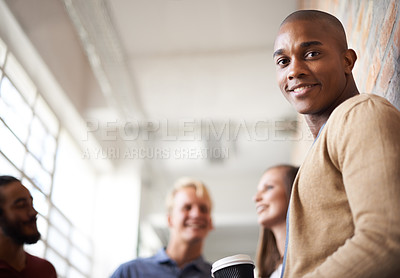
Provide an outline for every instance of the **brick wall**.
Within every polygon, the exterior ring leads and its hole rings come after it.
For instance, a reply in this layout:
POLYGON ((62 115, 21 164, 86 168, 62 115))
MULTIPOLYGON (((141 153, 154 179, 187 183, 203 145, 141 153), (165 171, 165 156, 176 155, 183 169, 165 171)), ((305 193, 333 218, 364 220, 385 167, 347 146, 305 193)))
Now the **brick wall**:
POLYGON ((316 9, 328 12, 339 18, 346 29, 349 47, 356 51, 358 58, 353 73, 360 92, 371 93, 378 94, 386 98, 400 110, 400 1, 396 0, 299 0, 299 5, 300 9, 316 9))

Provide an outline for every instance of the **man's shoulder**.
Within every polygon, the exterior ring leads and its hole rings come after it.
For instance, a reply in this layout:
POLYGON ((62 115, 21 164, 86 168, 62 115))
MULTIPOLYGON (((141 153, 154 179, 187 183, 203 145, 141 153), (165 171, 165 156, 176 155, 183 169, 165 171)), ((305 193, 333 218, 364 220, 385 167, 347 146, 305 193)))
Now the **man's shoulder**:
POLYGON ((378 95, 373 94, 369 94, 363 93, 350 98, 345 101, 341 104, 335 109, 333 114, 345 113, 354 109, 358 109, 365 112, 369 112, 375 110, 386 109, 395 111, 398 113, 400 113, 387 99, 378 95))
MULTIPOLYGON (((363 93, 355 96, 347 100, 338 106, 333 112, 330 117, 329 122, 333 122, 340 125, 343 124, 343 120, 349 119, 351 122, 358 121, 366 121, 383 122, 389 119, 395 119, 400 118, 400 111, 394 106, 386 99, 380 96, 373 94, 367 94, 363 93)), ((336 125, 333 123, 331 123, 331 125, 336 125)))
POLYGON ((30 254, 26 252, 27 259, 28 263, 31 263, 37 265, 46 265, 54 268, 52 264, 47 260, 43 258, 38 257, 34 255, 30 254))
POLYGON ((156 264, 157 262, 155 256, 151 256, 149 257, 139 257, 126 262, 121 265, 121 266, 130 267, 128 266, 146 265, 156 264))
POLYGON ((31 272, 36 274, 45 275, 49 275, 47 276, 41 276, 44 277, 56 277, 56 272, 55 268, 52 263, 45 259, 30 254, 26 252, 27 262, 26 270, 24 271, 31 272))
POLYGON ((143 257, 139 257, 135 259, 128 261, 122 264, 127 265, 134 265, 149 264, 153 264, 157 262, 155 254, 154 256, 147 257, 141 258, 143 257))
POLYGON ((121 264, 114 273, 112 277, 124 277, 129 274, 129 276, 135 277, 137 277, 132 275, 134 274, 141 273, 144 271, 151 270, 155 271, 158 268, 159 264, 156 258, 156 255, 149 257, 143 257, 145 258, 139 257, 121 264))

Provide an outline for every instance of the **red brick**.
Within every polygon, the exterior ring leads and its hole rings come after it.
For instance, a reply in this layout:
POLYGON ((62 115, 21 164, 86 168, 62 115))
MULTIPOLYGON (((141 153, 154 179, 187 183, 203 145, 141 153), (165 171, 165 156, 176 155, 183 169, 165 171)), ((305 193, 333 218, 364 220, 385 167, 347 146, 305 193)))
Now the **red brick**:
POLYGON ((324 10, 332 14, 336 13, 335 12, 334 6, 333 3, 334 5, 333 1, 325 1, 324 4, 325 4, 324 6, 324 10))
MULTIPOLYGON (((346 27, 345 27, 347 35, 347 39, 351 41, 352 42, 353 42, 352 38, 353 36, 353 15, 349 12, 347 15, 347 20, 346 27)), ((344 23, 343 20, 342 23, 344 23)))
POLYGON ((382 50, 382 52, 384 52, 387 46, 387 44, 390 38, 391 33, 393 29, 397 13, 397 9, 394 1, 393 0, 387 10, 387 15, 386 13, 385 19, 381 27, 382 27, 380 33, 380 47, 382 50))
POLYGON ((337 13, 339 10, 339 0, 334 0, 332 1, 334 8, 334 9, 337 13))
POLYGON ((349 43, 354 46, 360 45, 359 44, 359 42, 361 38, 360 34, 361 34, 362 27, 364 26, 363 18, 364 8, 364 3, 361 3, 359 8, 355 16, 355 25, 353 31, 354 31, 352 37, 348 39, 350 39, 349 43))
POLYGON ((367 55, 367 52, 360 52, 358 49, 356 52, 358 58, 355 65, 353 72, 356 80, 360 90, 363 92, 365 91, 365 85, 367 74, 368 73, 364 70, 371 64, 369 57, 369 55, 367 55))
POLYGON ((356 31, 359 32, 361 31, 361 26, 364 26, 364 21, 363 16, 365 5, 365 4, 366 3, 362 2, 358 12, 358 15, 356 27, 356 31))
POLYGON ((380 74, 380 81, 377 88, 380 92, 382 95, 386 95, 387 90, 388 90, 390 80, 391 80, 395 71, 395 64, 394 64, 396 61, 393 56, 393 47, 391 47, 385 60, 383 64, 382 72, 380 74))
POLYGON ((400 19, 399 19, 396 24, 396 26, 394 32, 394 36, 393 43, 396 48, 397 48, 397 53, 396 51, 395 57, 398 57, 400 54, 400 19))
POLYGON ((364 57, 366 56, 366 49, 358 48, 353 48, 353 49, 356 53, 358 61, 358 63, 363 64, 361 63, 365 63, 361 61, 363 61, 368 57, 364 57))
POLYGON ((374 55, 372 61, 372 65, 371 63, 369 67, 368 74, 366 84, 366 93, 372 93, 372 91, 375 85, 377 78, 379 72, 381 67, 381 57, 379 48, 378 46, 375 50, 374 55))
POLYGON ((367 43, 370 32, 372 21, 372 15, 373 9, 372 2, 368 2, 368 7, 365 15, 365 19, 362 20, 362 24, 363 28, 361 34, 361 48, 365 49, 367 43))

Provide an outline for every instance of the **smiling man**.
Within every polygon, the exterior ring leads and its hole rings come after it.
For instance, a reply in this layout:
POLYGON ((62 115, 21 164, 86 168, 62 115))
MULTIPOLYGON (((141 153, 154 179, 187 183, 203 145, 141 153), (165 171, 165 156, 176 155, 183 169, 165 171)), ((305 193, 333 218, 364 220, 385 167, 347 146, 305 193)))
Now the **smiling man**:
POLYGON ((170 237, 167 248, 163 248, 154 256, 147 258, 139 258, 123 264, 117 269, 111 277, 114 278, 161 278, 207 278, 211 277, 211 265, 203 259, 202 253, 204 242, 209 232, 213 227, 211 216, 211 212, 212 204, 210 196, 206 187, 202 182, 187 178, 183 178, 178 180, 173 189, 167 198, 167 205, 168 213, 167 217, 170 233, 170 237))
POLYGON ((299 113, 303 114, 315 140, 300 169, 292 190, 289 212, 287 241, 284 264, 283 277, 336 277, 340 278, 383 277, 400 277, 400 161, 400 112, 385 99, 375 95, 359 94, 352 73, 357 57, 355 52, 347 47, 345 31, 339 20, 332 15, 319 11, 302 10, 293 13, 286 18, 281 25, 274 45, 274 59, 279 87, 285 97, 299 113))
POLYGON ((35 244, 40 238, 40 234, 37 229, 36 222, 37 212, 33 206, 33 201, 28 189, 24 187, 18 179, 10 176, 0 176, 0 277, 14 278, 57 278, 56 271, 51 263, 43 259, 31 255, 23 250, 23 244, 35 244))

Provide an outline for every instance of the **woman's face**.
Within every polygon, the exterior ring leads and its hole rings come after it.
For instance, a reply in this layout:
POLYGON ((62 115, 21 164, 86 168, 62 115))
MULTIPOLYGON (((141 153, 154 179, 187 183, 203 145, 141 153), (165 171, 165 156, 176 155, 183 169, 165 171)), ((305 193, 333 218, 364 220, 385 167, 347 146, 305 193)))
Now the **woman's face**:
POLYGON ((253 199, 256 204, 256 209, 258 217, 258 223, 264 227, 271 229, 276 225, 280 225, 286 221, 286 216, 289 200, 285 187, 284 174, 285 176, 285 170, 280 168, 273 168, 264 173, 264 174, 261 178, 259 183, 257 187, 257 192, 253 199))

